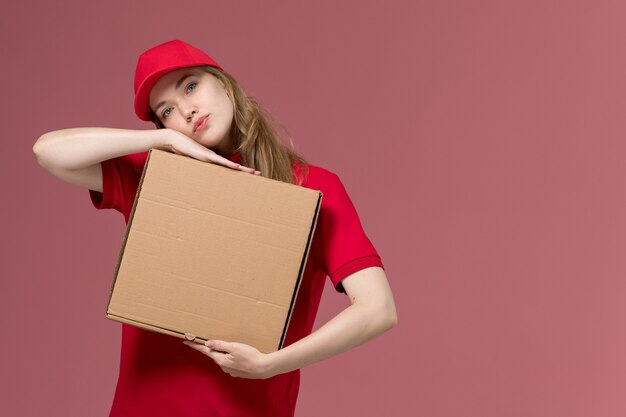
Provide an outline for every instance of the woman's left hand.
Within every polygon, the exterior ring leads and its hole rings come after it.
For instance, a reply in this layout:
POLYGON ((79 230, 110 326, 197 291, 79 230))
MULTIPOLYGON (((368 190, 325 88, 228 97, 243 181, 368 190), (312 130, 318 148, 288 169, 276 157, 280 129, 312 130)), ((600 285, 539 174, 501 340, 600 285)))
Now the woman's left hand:
POLYGON ((267 354, 262 353, 253 347, 245 344, 215 340, 209 340, 203 344, 187 341, 182 342, 192 348, 208 356, 225 372, 234 377, 238 377, 256 379, 265 379, 273 376, 270 367, 270 362, 267 354))

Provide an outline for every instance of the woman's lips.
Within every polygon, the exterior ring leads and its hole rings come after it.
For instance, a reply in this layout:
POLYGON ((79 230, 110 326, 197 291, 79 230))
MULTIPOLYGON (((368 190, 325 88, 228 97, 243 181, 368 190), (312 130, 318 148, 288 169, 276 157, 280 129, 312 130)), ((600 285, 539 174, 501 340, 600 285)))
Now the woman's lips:
POLYGON ((208 116, 204 116, 200 118, 199 118, 194 125, 194 133, 199 130, 203 129, 207 124, 208 118, 208 116))

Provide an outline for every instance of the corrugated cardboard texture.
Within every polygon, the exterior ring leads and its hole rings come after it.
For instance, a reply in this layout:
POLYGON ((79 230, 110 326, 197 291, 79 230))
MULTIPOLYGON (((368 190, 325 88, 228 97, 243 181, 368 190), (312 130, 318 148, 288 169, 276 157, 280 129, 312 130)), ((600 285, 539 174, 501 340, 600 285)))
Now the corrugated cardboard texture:
POLYGON ((191 158, 153 149, 150 153, 138 193, 122 250, 107 313, 109 318, 163 333, 200 340, 219 339, 249 344, 264 352, 280 349, 312 237, 321 198, 321 192, 264 178, 195 160, 191 158))

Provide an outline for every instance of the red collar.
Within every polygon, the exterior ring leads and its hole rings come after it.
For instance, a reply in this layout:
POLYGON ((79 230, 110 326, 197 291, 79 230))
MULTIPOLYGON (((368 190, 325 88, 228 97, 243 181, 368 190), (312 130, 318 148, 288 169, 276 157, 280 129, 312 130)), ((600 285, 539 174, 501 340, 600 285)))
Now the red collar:
POLYGON ((241 162, 241 156, 239 152, 236 152, 227 157, 227 159, 231 160, 233 162, 240 164, 241 162))

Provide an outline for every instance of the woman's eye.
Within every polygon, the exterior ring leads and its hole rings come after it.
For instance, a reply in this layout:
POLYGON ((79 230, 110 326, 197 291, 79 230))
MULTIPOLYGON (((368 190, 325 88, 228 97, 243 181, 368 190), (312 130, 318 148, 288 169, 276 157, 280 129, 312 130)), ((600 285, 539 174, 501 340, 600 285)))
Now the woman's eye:
POLYGON ((196 87, 197 83, 196 82, 192 82, 188 84, 186 89, 186 93, 190 93, 196 87))
POLYGON ((171 111, 171 108, 168 108, 163 111, 162 116, 163 118, 167 118, 169 115, 171 111))

